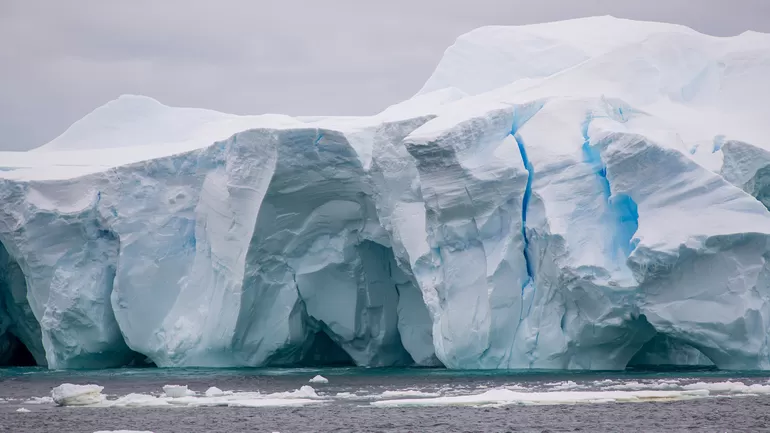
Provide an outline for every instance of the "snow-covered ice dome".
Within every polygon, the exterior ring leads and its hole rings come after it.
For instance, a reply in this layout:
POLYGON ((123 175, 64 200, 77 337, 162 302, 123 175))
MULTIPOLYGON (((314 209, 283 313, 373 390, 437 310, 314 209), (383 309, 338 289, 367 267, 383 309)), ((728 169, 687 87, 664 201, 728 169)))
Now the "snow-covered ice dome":
POLYGON ((199 109, 169 107, 144 96, 123 96, 95 110, 48 144, 28 152, 0 152, 0 362, 26 347, 37 363, 54 368, 95 368, 119 366, 146 359, 165 367, 299 365, 348 362, 363 366, 444 365, 450 368, 531 368, 622 369, 630 362, 709 362, 727 369, 770 369, 770 126, 770 85, 770 35, 748 32, 732 37, 711 37, 677 25, 624 20, 605 16, 526 26, 481 28, 457 38, 417 96, 370 117, 239 116, 199 109))

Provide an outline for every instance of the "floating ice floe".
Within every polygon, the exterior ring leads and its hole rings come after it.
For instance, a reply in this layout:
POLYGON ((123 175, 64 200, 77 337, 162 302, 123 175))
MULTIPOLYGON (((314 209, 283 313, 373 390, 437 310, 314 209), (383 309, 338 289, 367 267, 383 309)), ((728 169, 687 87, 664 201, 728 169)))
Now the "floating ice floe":
POLYGON ((62 406, 115 407, 125 407, 129 408, 144 407, 198 407, 215 406, 238 407, 264 407, 297 406, 322 403, 329 399, 319 396, 312 387, 306 385, 296 390, 292 391, 263 394, 259 392, 245 392, 223 391, 215 386, 208 389, 205 396, 197 396, 185 386, 173 385, 164 387, 165 394, 158 396, 141 393, 132 393, 113 399, 107 399, 101 393, 102 387, 95 385, 88 386, 65 384, 52 390, 53 400, 62 406))
POLYGON ((108 401, 104 403, 109 406, 120 407, 143 407, 166 406, 170 405, 169 400, 176 398, 174 397, 158 397, 148 394, 133 393, 120 397, 116 400, 108 401))
POLYGON ((31 412, 30 410, 22 407, 16 410, 16 412, 21 413, 27 413, 31 412))
POLYGON ((213 386, 208 389, 207 389, 205 393, 206 397, 216 397, 225 395, 229 395, 233 393, 232 391, 223 391, 220 389, 214 386, 213 386))
POLYGON ((685 385, 681 388, 689 390, 692 389, 706 389, 713 393, 744 394, 770 394, 770 385, 755 384, 749 385, 739 382, 725 381, 727 382, 701 382, 685 385))
POLYGON ((24 401, 23 404, 50 404, 54 403, 54 401, 52 397, 48 396, 43 396, 45 397, 32 397, 27 400, 24 401))
POLYGON ((618 384, 605 386, 604 389, 613 390, 637 390, 648 389, 659 390, 676 389, 681 387, 678 383, 667 381, 658 381, 650 383, 645 383, 634 381, 618 384))
POLYGON ((389 398, 412 397, 438 397, 442 394, 434 392, 424 392, 416 390, 397 390, 395 391, 385 391, 379 396, 382 398, 389 398))
POLYGON ((309 382, 310 383, 325 384, 329 382, 330 381, 326 378, 320 375, 316 375, 316 376, 310 379, 309 382))
POLYGON ((561 391, 575 389, 585 387, 582 385, 580 385, 573 381, 565 381, 563 382, 558 382, 546 384, 546 386, 549 386, 551 390, 556 391, 561 391))
POLYGON ((150 431, 145 431, 127 430, 100 430, 93 433, 154 433, 150 431))
POLYGON ((505 389, 495 389, 480 394, 432 398, 383 400, 372 402, 371 405, 383 407, 477 405, 496 405, 519 404, 539 405, 556 404, 592 403, 623 402, 666 401, 689 399, 708 396, 709 390, 656 391, 652 390, 634 391, 577 391, 555 392, 518 392, 505 389))
POLYGON ((721 382, 698 382, 680 385, 680 380, 655 380, 618 382, 605 380, 592 383, 605 385, 600 390, 569 391, 568 389, 585 389, 589 386, 570 381, 559 383, 546 383, 550 388, 546 391, 535 392, 526 390, 522 392, 506 388, 498 388, 484 392, 467 395, 453 395, 434 398, 397 398, 398 391, 390 395, 382 393, 383 400, 372 402, 373 406, 388 407, 415 406, 442 406, 455 405, 488 406, 516 404, 538 405, 551 404, 670 401, 710 397, 731 397, 739 395, 751 396, 770 394, 770 385, 761 383, 749 384, 731 381, 721 382))
POLYGON ((194 395, 196 392, 189 390, 187 385, 166 385, 162 387, 164 392, 168 397, 175 398, 185 397, 187 396, 194 395))
POLYGON ((54 388, 51 392, 51 396, 54 402, 60 406, 81 406, 100 404, 105 398, 101 393, 104 388, 101 386, 92 384, 84 385, 80 385, 65 383, 54 388))

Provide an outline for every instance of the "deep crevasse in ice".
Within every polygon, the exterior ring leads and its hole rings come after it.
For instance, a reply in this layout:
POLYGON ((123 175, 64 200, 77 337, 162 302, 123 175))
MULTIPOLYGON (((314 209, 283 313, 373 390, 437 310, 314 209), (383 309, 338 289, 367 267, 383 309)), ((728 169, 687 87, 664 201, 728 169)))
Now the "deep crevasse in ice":
POLYGON ((351 362, 362 366, 444 365, 450 368, 533 368, 622 369, 630 362, 714 363, 719 368, 769 369, 767 335, 770 328, 770 173, 765 77, 770 73, 770 37, 753 32, 726 39, 706 36, 680 26, 597 17, 542 25, 481 28, 457 39, 419 94, 372 117, 235 116, 206 110, 171 108, 145 97, 124 96, 96 110, 49 144, 29 152, 0 152, 0 362, 10 362, 23 344, 37 363, 56 369, 119 366, 148 359, 160 366, 219 366, 304 365, 315 362, 351 362))

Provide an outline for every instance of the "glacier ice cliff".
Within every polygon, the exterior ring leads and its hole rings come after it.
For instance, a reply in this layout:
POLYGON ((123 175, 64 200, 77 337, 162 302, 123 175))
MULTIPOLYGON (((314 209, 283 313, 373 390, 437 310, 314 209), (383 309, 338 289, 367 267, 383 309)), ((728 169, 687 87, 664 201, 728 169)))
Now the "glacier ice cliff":
POLYGON ((770 111, 762 101, 770 100, 770 35, 751 32, 728 38, 705 36, 683 26, 595 17, 561 22, 514 27, 483 27, 462 36, 450 47, 425 85, 416 96, 370 117, 239 116, 199 109, 167 107, 148 97, 125 95, 93 111, 51 142, 29 152, 0 152, 0 364, 31 362, 51 368, 105 368, 149 361, 164 367, 276 366, 350 363, 363 366, 444 366, 457 369, 622 369, 632 364, 707 364, 726 369, 770 369, 770 111))

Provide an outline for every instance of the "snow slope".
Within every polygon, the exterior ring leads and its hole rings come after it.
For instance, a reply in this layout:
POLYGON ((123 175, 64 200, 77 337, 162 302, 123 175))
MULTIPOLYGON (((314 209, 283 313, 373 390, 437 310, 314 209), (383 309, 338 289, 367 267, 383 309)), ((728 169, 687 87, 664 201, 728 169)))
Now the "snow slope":
POLYGON ((770 35, 748 32, 728 39, 705 36, 683 26, 597 17, 517 27, 484 27, 459 37, 417 96, 371 117, 237 116, 205 110, 167 107, 145 96, 123 96, 92 112, 50 143, 29 152, 0 152, 0 361, 24 344, 38 363, 54 368, 110 367, 148 359, 160 366, 238 366, 289 365, 348 360, 360 366, 444 365, 450 368, 533 368, 622 369, 630 362, 713 363, 720 368, 770 369, 767 334, 770 329, 770 111, 762 101, 770 99, 770 35))

